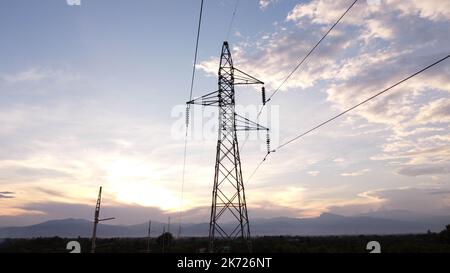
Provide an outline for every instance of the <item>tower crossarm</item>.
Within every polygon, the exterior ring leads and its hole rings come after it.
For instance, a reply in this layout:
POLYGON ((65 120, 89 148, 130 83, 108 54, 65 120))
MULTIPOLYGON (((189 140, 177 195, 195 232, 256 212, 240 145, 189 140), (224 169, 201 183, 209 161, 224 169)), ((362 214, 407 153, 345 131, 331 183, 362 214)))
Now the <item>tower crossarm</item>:
POLYGON ((200 97, 194 99, 190 101, 189 101, 185 103, 189 105, 193 104, 205 106, 219 106, 220 100, 219 94, 219 90, 212 92, 204 95, 200 97))
POLYGON ((234 68, 234 85, 245 85, 258 84, 265 85, 263 84, 265 83, 260 80, 235 67, 234 68))
POLYGON ((235 125, 236 131, 263 131, 261 130, 269 131, 269 129, 255 122, 248 119, 236 113, 235 114, 235 125))
POLYGON ((98 222, 112 220, 116 219, 114 218, 116 217, 111 217, 109 218, 99 219, 98 222))

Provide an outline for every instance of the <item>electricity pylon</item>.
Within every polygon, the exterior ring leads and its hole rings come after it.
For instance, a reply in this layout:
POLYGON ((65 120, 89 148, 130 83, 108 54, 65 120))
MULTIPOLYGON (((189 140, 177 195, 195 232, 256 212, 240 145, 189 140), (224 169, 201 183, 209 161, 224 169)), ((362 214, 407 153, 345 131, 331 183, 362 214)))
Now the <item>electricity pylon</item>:
MULTIPOLYGON (((225 41, 222 47, 218 77, 218 90, 207 94, 203 96, 187 102, 189 110, 189 105, 194 104, 206 106, 217 106, 219 109, 219 116, 218 137, 216 153, 215 172, 212 194, 212 200, 209 231, 209 248, 210 252, 215 252, 215 240, 219 238, 227 240, 240 240, 247 244, 248 250, 251 251, 250 228, 246 200, 244 184, 242 176, 241 163, 238 144, 237 131, 264 130, 268 131, 268 129, 246 118, 239 115, 235 112, 235 86, 253 84, 264 85, 263 82, 234 67, 232 58, 228 43, 225 41), (234 220, 233 227, 224 224, 234 220)), ((265 91, 263 86, 262 89, 263 104, 265 104, 265 91)), ((190 120, 187 116, 187 122, 190 120)))
POLYGON ((101 201, 102 187, 100 187, 97 201, 95 210, 94 219, 94 223, 92 239, 91 252, 91 253, 95 253, 96 245, 96 240, 97 226, 99 222, 104 221, 115 219, 114 217, 102 219, 99 219, 100 213, 101 201))

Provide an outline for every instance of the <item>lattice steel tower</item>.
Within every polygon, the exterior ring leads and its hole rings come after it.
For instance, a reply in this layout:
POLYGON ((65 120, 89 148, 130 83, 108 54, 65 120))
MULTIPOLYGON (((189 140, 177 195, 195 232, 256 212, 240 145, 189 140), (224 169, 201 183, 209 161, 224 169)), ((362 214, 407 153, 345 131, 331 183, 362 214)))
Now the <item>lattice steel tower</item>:
MULTIPOLYGON (((222 48, 218 78, 218 90, 191 101, 187 102, 189 110, 189 104, 197 104, 207 106, 218 106, 219 110, 219 122, 217 148, 216 152, 215 173, 212 194, 212 200, 209 231, 210 251, 215 251, 215 240, 219 238, 229 240, 239 239, 246 243, 250 252, 251 250, 250 233, 250 227, 247 209, 245 190, 242 174, 237 134, 237 131, 264 130, 268 131, 268 129, 239 115, 235 111, 235 85, 258 84, 264 85, 263 82, 249 75, 234 67, 232 57, 229 48, 228 42, 224 41, 222 48), (232 220, 236 224, 229 225, 232 220)), ((265 94, 264 87, 262 87, 263 104, 265 104, 265 94)), ((188 110, 187 113, 187 122, 189 121, 188 110)), ((269 147, 269 138, 267 142, 269 147)))

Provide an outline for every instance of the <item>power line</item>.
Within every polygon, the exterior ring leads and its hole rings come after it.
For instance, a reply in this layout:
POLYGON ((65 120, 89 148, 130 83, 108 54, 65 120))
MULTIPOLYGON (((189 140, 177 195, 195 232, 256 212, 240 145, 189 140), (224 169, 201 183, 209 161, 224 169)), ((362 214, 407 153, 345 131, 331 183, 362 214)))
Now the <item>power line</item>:
POLYGON ((239 6, 240 0, 236 0, 235 7, 234 5, 234 10, 232 14, 232 16, 228 29, 226 39, 226 41, 228 41, 231 30, 234 22, 238 6, 239 6))
POLYGON ((425 71, 438 64, 450 57, 450 55, 447 55, 447 56, 431 64, 424 68, 409 76, 389 87, 381 91, 359 103, 353 106, 333 117, 327 120, 307 131, 278 146, 277 150, 289 144, 302 137, 323 126, 330 122, 351 111, 360 106, 381 95, 392 89, 397 86, 420 74, 425 71))
POLYGON ((201 26, 203 10, 203 4, 204 0, 201 0, 201 3, 200 12, 198 25, 196 42, 194 58, 194 62, 192 72, 191 84, 190 89, 190 100, 192 100, 193 90, 194 83, 195 77, 196 67, 198 52, 199 41, 200 35, 201 26))
MULTIPOLYGON (((338 19, 313 47, 310 50, 302 59, 297 65, 286 77, 282 82, 269 97, 266 101, 267 104, 271 100, 273 96, 279 92, 279 91, 284 85, 300 67, 312 54, 315 50, 321 43, 329 34, 339 23, 352 8, 357 2, 359 0, 355 0, 338 19)), ((263 104, 259 111, 257 115, 258 120, 266 104, 263 104)), ((246 138, 243 143, 241 149, 243 149, 248 140, 248 136, 247 134, 246 138)))
MULTIPOLYGON (((324 35, 314 46, 304 57, 299 63, 288 75, 273 93, 269 97, 266 102, 269 102, 271 99, 281 88, 291 77, 299 68, 314 51, 320 44, 336 26, 342 19, 350 10, 356 3, 359 0, 355 0, 339 18, 324 35)), ((262 107, 260 111, 261 113, 262 109, 262 107)))
POLYGON ((260 162, 249 177, 248 176, 247 180, 246 184, 247 183, 251 180, 258 170, 262 165, 268 156, 269 155, 269 151, 265 156, 263 160, 260 161, 260 162))
MULTIPOLYGON (((347 113, 362 105, 383 94, 403 83, 420 74, 442 62, 447 59, 450 58, 450 54, 446 56, 425 67, 411 75, 407 77, 385 89, 379 92, 357 104, 334 116, 331 118, 304 132, 285 142, 277 147, 273 152, 276 151, 305 136, 325 125, 333 121, 347 113)), ((269 155, 270 151, 258 165, 255 169, 251 176, 252 177, 269 155)), ((249 181, 247 179, 247 184, 249 181)))
MULTIPOLYGON (((179 219, 179 225, 178 236, 181 232, 181 226, 182 210, 184 195, 184 190, 185 176, 186 168, 187 146, 188 131, 189 121, 189 117, 190 105, 187 105, 186 114, 186 121, 185 132, 184 147, 183 164, 182 175, 181 196, 180 200, 179 219)), ((192 100, 193 94, 193 90, 195 78, 196 67, 198 52, 200 34, 201 28, 203 9, 204 0, 201 0, 200 9, 199 19, 198 24, 196 41, 194 59, 190 88, 189 100, 192 100)))

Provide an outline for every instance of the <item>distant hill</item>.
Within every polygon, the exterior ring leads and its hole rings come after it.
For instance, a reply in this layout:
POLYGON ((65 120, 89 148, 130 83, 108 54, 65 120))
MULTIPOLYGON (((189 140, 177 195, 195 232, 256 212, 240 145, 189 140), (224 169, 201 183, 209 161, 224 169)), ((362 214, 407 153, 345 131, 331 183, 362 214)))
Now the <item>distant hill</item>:
MULTIPOLYGON (((424 233, 429 230, 438 232, 446 228, 441 216, 436 219, 427 219, 411 221, 400 219, 394 219, 378 217, 364 216, 359 216, 347 217, 334 214, 324 213, 320 217, 300 219, 292 218, 278 218, 254 221, 252 228, 253 234, 272 235, 277 235, 281 234, 290 235, 347 235, 370 234, 405 234, 424 233)), ((446 219, 446 223, 450 223, 450 216, 446 219)))
MULTIPOLYGON (((446 224, 450 224, 450 216, 438 216, 422 215, 404 211, 388 211, 371 213, 350 217, 327 213, 315 218, 290 218, 284 217, 265 219, 253 219, 251 223, 251 235, 307 235, 311 236, 328 235, 386 234, 405 234, 424 233, 429 230, 437 232, 443 230, 446 224)), ((69 238, 84 237, 90 237, 92 233, 92 222, 82 219, 63 219, 48 221, 40 224, 22 227, 8 227, 0 228, 0 238, 17 238, 50 237, 56 236, 69 238)), ((116 225, 98 224, 98 237, 145 237, 147 233, 148 223, 134 225, 116 225)), ((209 226, 206 222, 198 224, 182 224, 182 236, 207 236, 209 226)), ((162 233, 163 223, 153 222, 152 227, 152 236, 157 236, 162 233)), ((234 228, 234 223, 224 224, 224 228, 229 230, 234 228)), ((174 225, 172 229, 173 234, 179 229, 174 225)))
POLYGON ((439 216, 421 213, 414 212, 406 210, 381 210, 358 215, 359 216, 364 216, 378 218, 397 220, 409 221, 416 222, 422 222, 433 223, 437 225, 444 225, 450 224, 449 220, 450 218, 449 216, 439 216))

